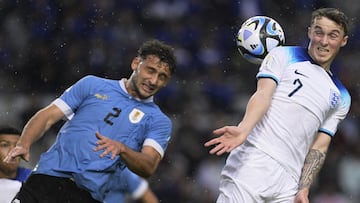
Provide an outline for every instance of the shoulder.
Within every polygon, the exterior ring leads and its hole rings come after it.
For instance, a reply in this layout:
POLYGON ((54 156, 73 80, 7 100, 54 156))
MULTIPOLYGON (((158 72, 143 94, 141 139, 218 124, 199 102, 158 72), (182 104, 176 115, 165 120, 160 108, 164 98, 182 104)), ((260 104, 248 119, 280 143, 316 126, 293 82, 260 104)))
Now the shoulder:
POLYGON ((83 77, 78 81, 85 82, 102 82, 107 80, 107 79, 92 75, 87 75, 83 77))
POLYGON ((279 63, 287 65, 299 62, 310 61, 312 61, 311 57, 308 55, 307 48, 298 46, 280 46, 271 50, 267 56, 266 55, 265 61, 270 61, 274 60, 279 62, 277 63, 279 63))
POLYGON ((307 49, 305 47, 295 46, 279 46, 277 47, 276 47, 269 52, 269 55, 281 55, 295 57, 299 57, 303 56, 303 57, 307 56, 307 49))
POLYGON ((351 103, 351 96, 349 92, 346 88, 341 82, 338 78, 334 77, 333 76, 333 81, 340 92, 341 102, 341 107, 343 108, 347 111, 349 111, 351 103))
POLYGON ((78 80, 79 81, 75 84, 80 84, 82 86, 96 87, 100 87, 102 85, 113 84, 117 84, 117 86, 119 82, 118 80, 114 80, 100 77, 92 75, 87 75, 78 80))
POLYGON ((163 125, 167 126, 172 125, 172 124, 171 120, 167 114, 165 114, 157 104, 153 102, 149 103, 146 105, 150 108, 147 108, 147 114, 148 112, 151 118, 152 124, 153 125, 159 125, 163 126, 163 125))

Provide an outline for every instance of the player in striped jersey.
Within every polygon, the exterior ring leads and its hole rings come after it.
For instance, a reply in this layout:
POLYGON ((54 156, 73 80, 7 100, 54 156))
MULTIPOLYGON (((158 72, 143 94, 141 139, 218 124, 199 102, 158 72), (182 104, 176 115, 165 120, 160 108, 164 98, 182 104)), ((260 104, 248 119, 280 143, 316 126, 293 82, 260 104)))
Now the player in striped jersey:
POLYGON ((347 18, 341 11, 331 8, 323 8, 313 11, 310 27, 308 29, 309 44, 307 48, 288 46, 274 48, 266 57, 260 67, 257 77, 257 89, 248 102, 245 115, 238 126, 225 126, 214 131, 213 133, 220 136, 207 142, 205 146, 214 146, 209 153, 220 155, 226 152, 230 152, 225 166, 221 174, 220 193, 217 203, 234 203, 289 202, 305 203, 309 202, 308 196, 310 187, 324 162, 331 139, 335 134, 338 125, 345 117, 349 111, 351 99, 349 93, 331 71, 331 64, 341 48, 347 44, 348 37, 347 28, 347 18))

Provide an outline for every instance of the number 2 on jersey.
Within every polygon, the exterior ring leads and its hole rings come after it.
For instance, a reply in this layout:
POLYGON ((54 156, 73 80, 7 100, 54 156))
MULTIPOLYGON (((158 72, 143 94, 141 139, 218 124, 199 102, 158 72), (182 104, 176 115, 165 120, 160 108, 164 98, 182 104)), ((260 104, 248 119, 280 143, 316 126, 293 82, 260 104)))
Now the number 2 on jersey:
POLYGON ((113 107, 114 113, 112 112, 108 113, 106 117, 104 119, 105 122, 110 125, 113 125, 113 123, 110 119, 111 117, 115 117, 115 118, 119 116, 121 111, 119 108, 114 107, 114 109, 113 107))

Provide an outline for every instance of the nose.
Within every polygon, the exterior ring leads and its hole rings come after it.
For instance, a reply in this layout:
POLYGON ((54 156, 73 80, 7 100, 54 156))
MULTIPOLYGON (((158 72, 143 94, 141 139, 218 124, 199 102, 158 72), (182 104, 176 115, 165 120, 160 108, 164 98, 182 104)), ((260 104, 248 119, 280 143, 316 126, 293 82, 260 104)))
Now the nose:
POLYGON ((150 80, 151 85, 155 85, 157 83, 158 79, 159 78, 157 74, 152 74, 150 80))
POLYGON ((323 46, 328 44, 328 39, 327 35, 323 35, 320 40, 321 45, 323 45, 323 46))

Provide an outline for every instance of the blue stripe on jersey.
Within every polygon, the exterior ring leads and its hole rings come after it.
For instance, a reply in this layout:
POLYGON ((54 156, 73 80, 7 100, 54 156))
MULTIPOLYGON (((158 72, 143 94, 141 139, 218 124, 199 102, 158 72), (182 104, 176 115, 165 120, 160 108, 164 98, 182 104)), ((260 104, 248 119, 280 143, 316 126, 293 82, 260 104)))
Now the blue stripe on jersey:
POLYGON ((298 46, 281 46, 283 47, 278 47, 284 50, 286 53, 287 51, 289 56, 288 61, 288 65, 299 62, 308 61, 313 64, 317 64, 310 56, 308 53, 308 52, 307 48, 298 46))
POLYGON ((17 172, 17 174, 15 180, 17 180, 21 182, 23 182, 28 178, 32 171, 31 169, 20 167, 18 167, 17 172))
POLYGON ((289 63, 291 64, 293 63, 306 61, 310 61, 312 63, 316 64, 309 55, 306 48, 302 47, 298 47, 296 46, 294 47, 286 47, 288 50, 290 57, 289 63))
POLYGON ((329 76, 332 78, 332 79, 335 85, 336 85, 340 92, 341 96, 341 105, 350 107, 351 103, 351 97, 348 91, 345 87, 341 82, 339 79, 332 75, 329 76))
POLYGON ((279 79, 274 76, 275 75, 267 74, 263 74, 259 73, 257 76, 257 79, 264 78, 268 78, 273 79, 276 83, 277 85, 279 83, 279 79))
POLYGON ((334 132, 329 131, 323 128, 321 128, 317 131, 320 132, 322 132, 332 137, 334 136, 334 132))

